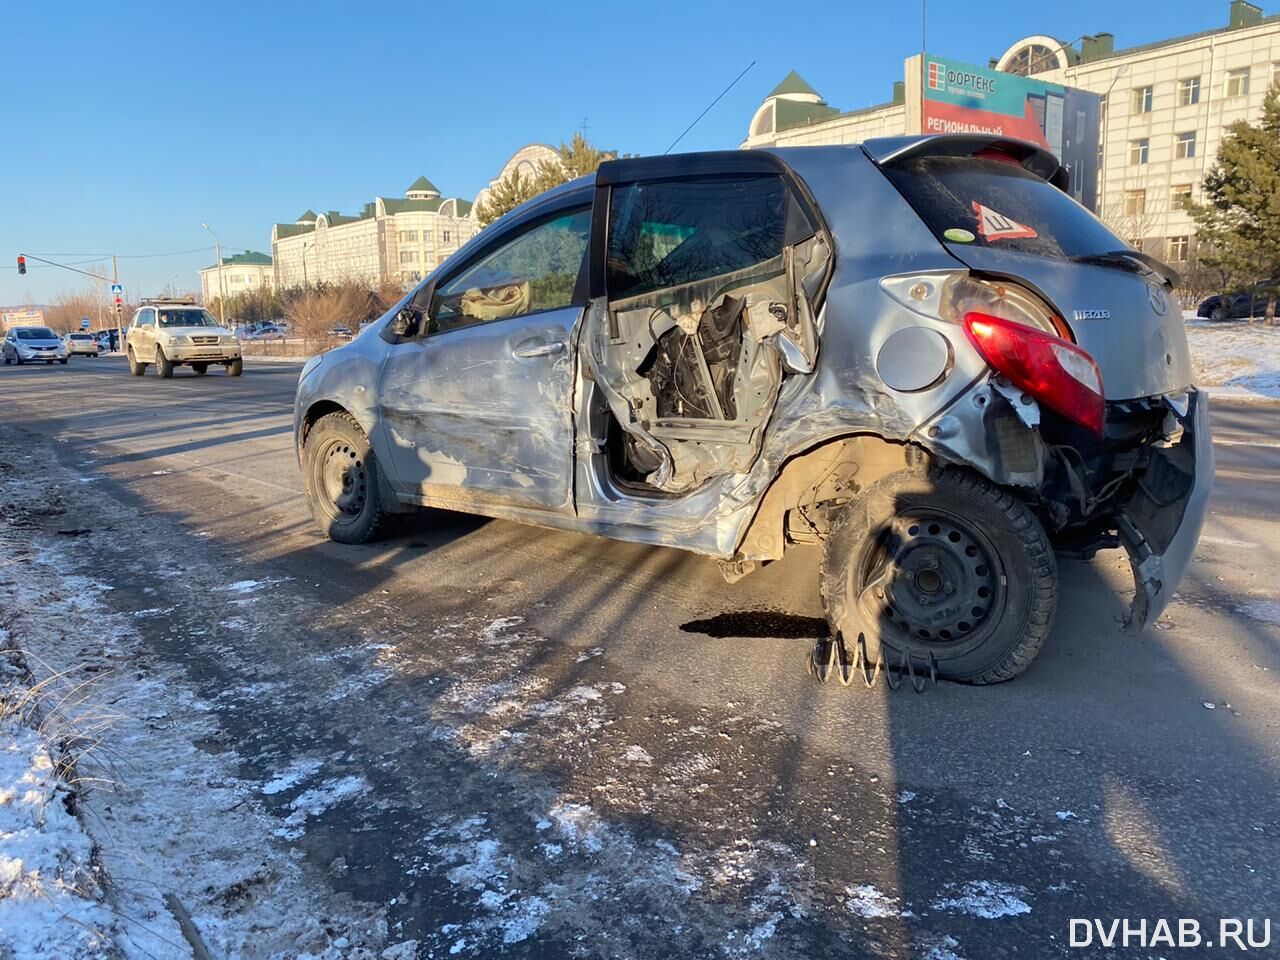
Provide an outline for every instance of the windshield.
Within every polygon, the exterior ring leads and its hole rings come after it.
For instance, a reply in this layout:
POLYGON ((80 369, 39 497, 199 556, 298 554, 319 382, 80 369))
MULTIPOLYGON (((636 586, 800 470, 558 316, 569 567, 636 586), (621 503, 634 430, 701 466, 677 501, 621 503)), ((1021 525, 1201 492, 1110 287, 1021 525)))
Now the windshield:
POLYGON ((18 328, 16 332, 18 339, 29 340, 54 340, 58 339, 56 334, 50 328, 36 327, 18 328))
POLYGON ((217 322, 207 310, 196 308, 188 308, 186 309, 159 309, 158 314, 158 322, 160 327, 217 326, 217 322))
POLYGON ((92 335, 86 334, 76 334, 74 333, 69 335, 71 339, 81 341, 88 341, 93 339, 92 335))
POLYGON ((1043 179, 1012 163, 994 159, 963 157, 923 157, 890 164, 882 170, 939 239, 949 244, 985 247, 1061 259, 1106 253, 1130 248, 1089 211, 1043 179))

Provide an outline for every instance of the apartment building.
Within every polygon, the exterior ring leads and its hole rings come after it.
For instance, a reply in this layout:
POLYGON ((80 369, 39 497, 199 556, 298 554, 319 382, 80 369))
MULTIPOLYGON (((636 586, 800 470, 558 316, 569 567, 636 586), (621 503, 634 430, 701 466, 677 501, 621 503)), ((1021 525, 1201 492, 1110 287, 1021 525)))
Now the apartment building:
POLYGON ((209 303, 223 293, 229 298, 237 294, 259 289, 271 289, 274 284, 274 271, 272 258, 262 253, 250 251, 236 255, 223 257, 220 263, 201 269, 200 273, 202 303, 209 303))
POLYGON ((308 208, 295 222, 274 224, 271 234, 276 286, 283 288, 326 282, 354 281, 373 286, 383 282, 405 285, 416 283, 478 231, 478 225, 471 215, 472 203, 459 198, 443 198, 437 188, 423 175, 407 188, 403 197, 389 198, 379 196, 364 205, 358 216, 332 211, 317 214, 308 208))

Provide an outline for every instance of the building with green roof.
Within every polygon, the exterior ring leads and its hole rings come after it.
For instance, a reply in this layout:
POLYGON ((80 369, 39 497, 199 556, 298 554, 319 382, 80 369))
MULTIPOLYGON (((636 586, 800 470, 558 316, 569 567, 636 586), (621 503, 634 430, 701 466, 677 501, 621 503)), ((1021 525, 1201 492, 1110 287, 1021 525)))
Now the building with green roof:
POLYGON ((274 285, 274 264, 271 256, 255 251, 246 251, 233 255, 224 255, 220 262, 201 269, 200 273, 202 302, 208 304, 223 294, 230 298, 236 295, 263 289, 271 289, 274 285))
POLYGON ((479 230, 469 201, 445 197, 424 174, 413 181, 400 197, 377 197, 363 204, 359 213, 349 214, 333 209, 318 214, 309 208, 293 223, 276 223, 272 230, 272 258, 276 284, 283 288, 352 280, 371 285, 390 283, 408 285, 416 282, 479 230))

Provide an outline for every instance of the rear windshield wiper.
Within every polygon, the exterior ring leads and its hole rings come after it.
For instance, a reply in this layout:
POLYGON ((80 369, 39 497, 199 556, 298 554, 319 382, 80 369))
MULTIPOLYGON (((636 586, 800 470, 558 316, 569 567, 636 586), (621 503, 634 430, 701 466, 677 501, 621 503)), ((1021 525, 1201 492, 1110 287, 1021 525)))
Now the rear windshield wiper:
POLYGON ((1169 266, 1151 255, 1135 250, 1119 250, 1102 253, 1077 255, 1069 258, 1071 262, 1093 264, 1116 267, 1138 273, 1147 272, 1156 273, 1169 287, 1176 287, 1180 281, 1179 274, 1169 266))

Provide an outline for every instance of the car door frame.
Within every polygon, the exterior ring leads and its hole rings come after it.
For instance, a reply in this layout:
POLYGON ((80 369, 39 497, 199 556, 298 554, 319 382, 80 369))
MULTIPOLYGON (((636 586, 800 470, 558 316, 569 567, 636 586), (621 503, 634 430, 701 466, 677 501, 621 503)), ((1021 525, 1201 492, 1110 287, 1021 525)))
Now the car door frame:
MULTIPOLYGON (((720 515, 733 498, 722 476, 678 496, 642 493, 617 485, 602 463, 608 453, 599 447, 590 429, 594 416, 591 394, 595 388, 582 355, 585 346, 578 349, 579 386, 575 400, 577 431, 575 479, 578 516, 595 529, 620 539, 656 544, 679 543, 682 548, 714 556, 727 556, 737 539, 737 527, 709 521, 720 515)), ((606 274, 609 209, 613 188, 637 182, 740 176, 780 176, 816 233, 834 237, 808 185, 781 156, 765 151, 719 151, 696 154, 622 159, 603 162, 596 175, 591 239, 588 249, 588 303, 576 340, 580 341, 588 323, 609 321, 600 319, 609 309, 606 274)), ((825 273, 813 296, 814 308, 810 319, 814 365, 821 340, 820 312, 835 270, 834 243, 825 273)), ((761 466, 758 454, 753 470, 761 466)))
POLYGON ((480 487, 460 487, 455 496, 425 496, 418 479, 405 477, 403 469, 397 470, 398 447, 391 435, 382 406, 383 383, 398 348, 413 344, 409 349, 428 350, 433 338, 536 317, 556 310, 544 310, 483 322, 436 333, 430 332, 430 314, 437 290, 528 231, 577 211, 590 210, 595 197, 588 184, 576 183, 549 193, 541 203, 536 203, 509 220, 481 232, 428 277, 405 300, 398 317, 405 320, 384 325, 380 337, 391 344, 378 375, 378 421, 374 450, 388 467, 389 479, 401 500, 428 505, 454 506, 474 512, 520 519, 574 515, 573 466, 574 424, 572 414, 573 395, 576 388, 576 342, 586 303, 587 278, 592 232, 588 227, 587 242, 569 305, 563 309, 577 308, 578 315, 565 332, 564 371, 568 401, 563 417, 567 428, 565 473, 566 487, 563 501, 554 505, 513 504, 497 494, 480 487), (416 330, 404 331, 405 322, 416 323, 416 330))

